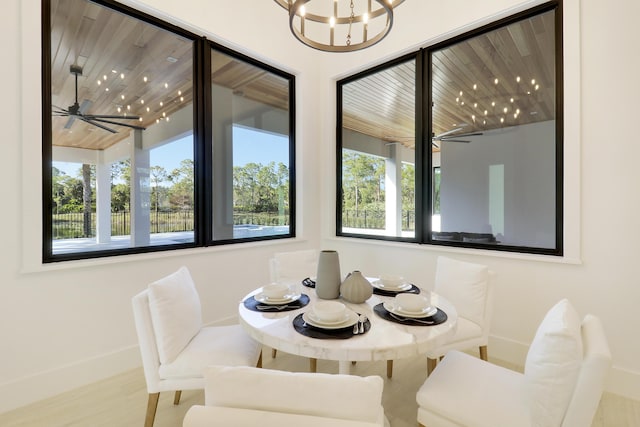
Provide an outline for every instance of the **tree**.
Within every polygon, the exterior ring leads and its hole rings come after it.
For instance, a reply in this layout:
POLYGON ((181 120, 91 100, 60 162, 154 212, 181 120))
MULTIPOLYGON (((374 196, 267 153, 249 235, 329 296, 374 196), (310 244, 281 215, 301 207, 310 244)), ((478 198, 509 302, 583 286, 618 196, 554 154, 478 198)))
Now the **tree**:
POLYGON ((130 176, 131 174, 130 159, 112 164, 111 170, 111 206, 112 212, 116 212, 128 210, 130 206, 130 176))
POLYGON ((160 207, 160 184, 168 180, 169 175, 166 171, 162 166, 152 166, 150 169, 150 175, 152 186, 152 209, 157 213, 160 207))
POLYGON ((193 210, 194 206, 194 163, 192 159, 185 159, 180 162, 180 167, 175 169, 169 174, 168 178, 172 185, 169 190, 169 195, 170 205, 176 208, 193 210))
POLYGON ((384 201, 384 192, 382 188, 382 183, 384 175, 384 160, 378 157, 349 150, 345 150, 343 154, 343 201, 345 209, 354 209, 357 215, 361 207, 368 206, 378 209, 384 201))

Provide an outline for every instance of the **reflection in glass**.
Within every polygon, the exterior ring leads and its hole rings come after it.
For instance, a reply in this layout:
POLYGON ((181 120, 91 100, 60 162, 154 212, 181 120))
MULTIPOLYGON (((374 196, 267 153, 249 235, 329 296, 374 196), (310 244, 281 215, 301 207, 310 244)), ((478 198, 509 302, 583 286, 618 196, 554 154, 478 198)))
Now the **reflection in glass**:
POLYGON ((213 168, 213 221, 212 240, 258 238, 267 236, 286 235, 290 234, 290 189, 291 175, 289 162, 290 156, 290 125, 289 120, 290 80, 240 59, 212 49, 211 64, 213 139, 212 148, 213 168))
POLYGON ((341 232, 346 233, 415 238, 415 87, 416 73, 415 60, 413 59, 344 83, 339 86, 342 92, 341 118, 342 128, 341 140, 342 158, 341 182, 342 186, 341 215, 341 232))
POLYGON ((432 52, 432 138, 433 163, 440 171, 439 188, 432 195, 434 210, 440 213, 440 229, 433 228, 432 239, 440 240, 552 249, 556 248, 556 136, 556 105, 554 11, 549 11, 505 26, 432 52))
POLYGON ((174 244, 194 241, 193 206, 193 112, 192 104, 193 41, 140 20, 86 0, 51 0, 51 7, 52 189, 52 255, 174 244), (117 29, 117 37, 108 29, 117 29))

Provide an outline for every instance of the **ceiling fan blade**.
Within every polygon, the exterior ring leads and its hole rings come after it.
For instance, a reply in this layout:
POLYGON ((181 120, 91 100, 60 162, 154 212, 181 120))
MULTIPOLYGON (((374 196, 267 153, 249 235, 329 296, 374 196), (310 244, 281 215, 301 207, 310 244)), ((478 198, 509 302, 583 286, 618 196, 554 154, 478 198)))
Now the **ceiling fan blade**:
POLYGON ((105 130, 112 133, 117 133, 117 131, 102 125, 101 124, 94 121, 81 116, 78 117, 78 118, 83 121, 87 123, 95 126, 105 130))
POLYGON ((472 132, 474 133, 469 133, 459 134, 441 137, 439 139, 445 140, 449 140, 451 138, 455 138, 473 136, 479 136, 484 134, 481 132, 472 132))
POLYGON ((458 128, 453 129, 434 136, 434 139, 438 139, 442 138, 442 137, 459 131, 462 130, 462 127, 458 127, 458 128))
POLYGON ((442 142, 454 142, 465 143, 469 143, 472 141, 466 140, 448 139, 443 139, 442 142))
MULTIPOLYGON (((100 122, 118 125, 141 130, 146 130, 146 128, 144 127, 129 124, 116 122, 116 121, 107 120, 100 118, 89 118, 92 116, 82 116, 90 120, 96 122, 100 122)), ((96 116, 99 117, 101 116, 96 116)))
POLYGON ((87 114, 83 116, 91 119, 123 119, 128 120, 132 119, 137 120, 141 117, 139 116, 133 116, 111 115, 107 115, 91 114, 87 114))

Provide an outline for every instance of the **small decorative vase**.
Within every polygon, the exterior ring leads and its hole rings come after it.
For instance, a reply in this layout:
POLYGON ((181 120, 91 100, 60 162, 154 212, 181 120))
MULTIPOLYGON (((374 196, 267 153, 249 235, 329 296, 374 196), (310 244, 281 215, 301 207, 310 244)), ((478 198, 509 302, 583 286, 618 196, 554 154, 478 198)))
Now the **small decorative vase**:
POLYGON ((373 295, 373 288, 368 280, 362 275, 360 271, 354 271, 348 275, 340 288, 340 293, 344 299, 352 303, 363 303, 373 295))
POLYGON ((322 250, 319 256, 316 283, 315 288, 317 296, 322 299, 337 299, 340 295, 341 276, 338 253, 334 250, 322 250))

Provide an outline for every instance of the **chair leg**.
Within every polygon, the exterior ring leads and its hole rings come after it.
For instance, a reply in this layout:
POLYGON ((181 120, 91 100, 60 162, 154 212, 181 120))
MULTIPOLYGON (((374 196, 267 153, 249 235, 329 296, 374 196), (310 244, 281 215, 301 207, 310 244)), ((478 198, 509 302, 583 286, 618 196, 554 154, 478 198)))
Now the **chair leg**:
POLYGON ((309 359, 310 367, 310 372, 314 373, 317 372, 317 359, 313 358, 311 358, 309 359))
POLYGON ((173 403, 174 405, 178 405, 180 401, 181 395, 181 390, 176 390, 175 393, 174 397, 174 401, 173 403))
POLYGON ((393 360, 387 360, 387 378, 392 378, 393 368, 393 360))
POLYGON ((277 351, 276 349, 272 349, 272 358, 276 359, 274 358, 276 358, 277 351))
POLYGON ((260 351, 259 357, 257 362, 256 365, 257 368, 262 368, 263 364, 262 357, 262 351, 260 351))
POLYGON ((488 361, 487 347, 486 345, 484 346, 480 346, 479 348, 480 358, 485 361, 488 361))
POLYGON ((156 393, 150 393, 149 395, 144 427, 152 427, 154 423, 155 416, 159 398, 160 392, 156 393))
POLYGON ((436 366, 438 362, 438 359, 434 359, 428 358, 427 361, 427 375, 429 375, 432 373, 436 366))

